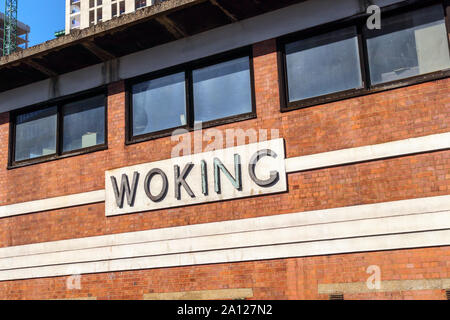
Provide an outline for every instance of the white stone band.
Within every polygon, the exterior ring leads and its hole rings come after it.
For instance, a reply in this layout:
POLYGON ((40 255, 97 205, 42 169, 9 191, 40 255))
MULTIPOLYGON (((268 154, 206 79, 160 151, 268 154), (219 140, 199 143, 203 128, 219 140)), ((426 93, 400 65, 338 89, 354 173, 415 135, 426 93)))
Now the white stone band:
POLYGON ((105 190, 97 190, 97 191, 75 194, 64 196, 32 201, 4 206, 0 206, 0 218, 31 213, 54 210, 71 207, 91 204, 105 201, 105 190))
POLYGON ((247 219, 161 229, 26 245, 0 249, 0 281, 80 274, 156 268, 273 259, 320 255, 450 245, 450 196, 435 197, 373 204, 247 219))
POLYGON ((317 169, 341 165, 345 165, 362 162, 409 155, 420 153, 431 152, 448 149, 450 148, 450 132, 437 134, 379 144, 346 149, 292 158, 286 159, 286 169, 288 173, 317 169))

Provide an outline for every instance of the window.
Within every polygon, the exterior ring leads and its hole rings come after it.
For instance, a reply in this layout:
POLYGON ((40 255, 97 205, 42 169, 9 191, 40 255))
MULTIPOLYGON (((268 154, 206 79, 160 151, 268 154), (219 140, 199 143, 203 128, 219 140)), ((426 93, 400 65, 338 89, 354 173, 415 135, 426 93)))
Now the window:
POLYGON ((120 3, 119 1, 119 13, 121 14, 125 13, 125 1, 121 1, 120 3))
POLYGON ((383 26, 381 30, 367 31, 367 40, 368 58, 371 83, 375 85, 433 72, 450 68, 450 59, 443 5, 438 4, 433 6, 386 18, 383 21, 383 26))
POLYGON ((79 13, 80 11, 80 3, 75 4, 71 5, 71 14, 79 13))
POLYGON ((113 3, 111 6, 112 17, 116 17, 117 15, 117 3, 113 3))
POLYGON ((95 23, 95 11, 93 10, 92 9, 89 13, 89 20, 90 26, 94 25, 95 23))
POLYGON ((195 122, 205 122, 228 117, 252 112, 252 104, 250 72, 250 62, 248 57, 243 57, 237 59, 198 69, 193 70, 193 93, 195 117, 195 122))
POLYGON ((368 93, 397 87, 407 84, 445 77, 450 74, 450 59, 448 33, 446 24, 444 0, 425 3, 418 10, 417 5, 402 6, 396 5, 385 8, 382 14, 381 30, 368 30, 366 26, 366 18, 355 18, 351 21, 339 22, 317 28, 313 31, 306 31, 296 35, 289 35, 280 39, 283 60, 280 65, 282 109, 292 109, 310 106, 368 93))
POLYGON ((72 28, 76 28, 80 27, 80 18, 81 17, 77 16, 73 18, 72 17, 71 24, 71 28, 74 29, 72 28))
POLYGON ((196 124, 201 122, 205 126, 227 123, 238 120, 254 117, 253 92, 251 58, 246 49, 245 54, 241 51, 231 54, 223 55, 219 58, 214 57, 207 60, 187 64, 149 77, 145 81, 139 80, 132 81, 130 88, 131 95, 130 100, 128 134, 127 142, 135 142, 167 135, 177 128, 185 128, 192 131, 196 124))
POLYGON ((135 8, 138 9, 145 7, 147 5, 146 0, 135 0, 135 8))
POLYGON ((302 40, 289 43, 286 44, 286 62, 288 83, 289 101, 296 101, 362 87, 362 79, 357 32, 356 27, 349 27, 302 40))
POLYGON ((97 22, 101 22, 102 20, 102 8, 98 8, 97 11, 97 22))
POLYGON ((63 145, 62 149, 63 153, 104 144, 105 140, 105 100, 104 96, 97 96, 95 97, 67 104, 62 107, 63 127, 63 145))
POLYGON ((87 98, 61 102, 45 107, 17 113, 12 116, 13 122, 11 139, 12 143, 10 158, 10 165, 17 166, 52 159, 71 154, 97 150, 106 147, 106 123, 105 114, 106 108, 105 103, 106 99, 104 95, 91 96, 87 98))
POLYGON ((36 158, 57 153, 56 152, 57 128, 57 107, 50 107, 45 109, 31 112, 19 115, 16 117, 15 138, 15 161, 19 161, 36 158))
POLYGON ((134 85, 132 88, 133 124, 133 135, 140 135, 178 127, 186 125, 186 108, 185 73, 183 72, 158 78, 134 85))

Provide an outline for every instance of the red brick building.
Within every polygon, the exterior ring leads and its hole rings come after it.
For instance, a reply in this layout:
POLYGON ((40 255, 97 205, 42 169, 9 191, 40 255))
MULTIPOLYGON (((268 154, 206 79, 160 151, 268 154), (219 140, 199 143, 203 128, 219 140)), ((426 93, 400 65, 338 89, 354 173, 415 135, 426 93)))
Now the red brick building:
POLYGON ((450 282, 450 110, 449 1, 239 1, 170 0, 2 58, 0 62, 0 299, 179 299, 447 299, 450 282), (367 6, 381 5, 381 30, 368 24, 367 6), (173 153, 183 141, 194 157, 173 159, 173 153), (252 145, 262 152, 251 160, 246 154, 252 145), (221 156, 211 150, 231 148, 221 156))

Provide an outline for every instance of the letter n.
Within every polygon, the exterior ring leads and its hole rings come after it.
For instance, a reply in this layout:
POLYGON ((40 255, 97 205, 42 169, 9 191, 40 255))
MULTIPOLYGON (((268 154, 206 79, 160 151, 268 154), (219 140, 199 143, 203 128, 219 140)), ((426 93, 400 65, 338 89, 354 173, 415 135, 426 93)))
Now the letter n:
POLYGON ((221 194, 221 185, 220 172, 222 171, 232 184, 238 191, 242 191, 242 182, 241 163, 239 154, 234 154, 235 177, 233 177, 224 165, 218 158, 214 158, 214 168, 215 186, 215 190, 217 194, 221 194))

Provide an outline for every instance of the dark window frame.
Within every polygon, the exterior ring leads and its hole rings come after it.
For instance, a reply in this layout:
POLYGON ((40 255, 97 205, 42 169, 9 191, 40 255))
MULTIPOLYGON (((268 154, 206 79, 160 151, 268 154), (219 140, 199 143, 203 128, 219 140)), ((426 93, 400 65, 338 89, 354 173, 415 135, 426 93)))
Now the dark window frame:
POLYGON ((44 103, 40 103, 16 110, 10 112, 9 144, 8 161, 8 165, 7 169, 13 169, 42 163, 90 153, 108 149, 108 99, 107 88, 103 86, 103 87, 90 90, 84 92, 50 100, 44 103), (63 152, 63 109, 64 105, 101 95, 104 95, 104 107, 105 123, 104 128, 105 140, 103 144, 101 144, 85 148, 63 152), (56 151, 54 154, 46 155, 34 158, 17 161, 15 160, 16 138, 16 122, 17 116, 41 109, 47 108, 53 106, 57 106, 56 141, 56 151))
MULTIPOLYGON (((280 100, 281 112, 285 112, 333 102, 403 87, 446 78, 450 76, 450 68, 429 73, 410 77, 379 84, 372 85, 370 79, 370 73, 368 61, 368 54, 364 31, 366 22, 369 15, 365 13, 350 17, 283 36, 277 39, 278 67, 280 100), (292 42, 312 37, 332 31, 351 26, 356 26, 359 47, 362 83, 362 88, 356 88, 348 90, 296 101, 289 102, 288 81, 287 74, 285 45, 292 42)), ((448 35, 447 40, 450 36, 450 0, 410 0, 381 8, 382 17, 389 17, 427 7, 437 4, 442 4, 444 12, 444 18, 448 35)), ((450 39, 448 43, 450 51, 450 39)))
POLYGON ((125 120, 126 140, 125 144, 129 145, 161 138, 171 136, 174 131, 178 129, 183 129, 190 133, 197 130, 194 124, 194 109, 192 72, 197 69, 211 66, 243 57, 249 57, 251 99, 252 107, 252 111, 250 112, 210 121, 202 123, 202 129, 243 121, 256 118, 256 99, 254 79, 253 53, 251 45, 243 48, 233 50, 178 65, 153 72, 130 79, 126 81, 126 113, 125 120), (185 72, 185 79, 186 119, 186 125, 184 125, 159 131, 133 136, 133 116, 132 87, 136 84, 181 72, 185 72))

